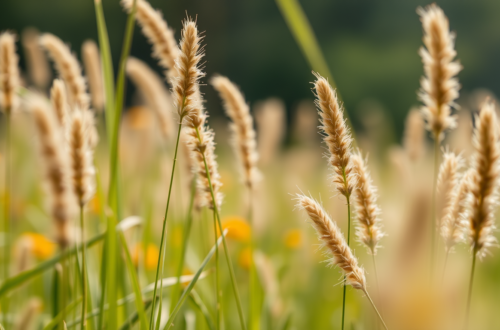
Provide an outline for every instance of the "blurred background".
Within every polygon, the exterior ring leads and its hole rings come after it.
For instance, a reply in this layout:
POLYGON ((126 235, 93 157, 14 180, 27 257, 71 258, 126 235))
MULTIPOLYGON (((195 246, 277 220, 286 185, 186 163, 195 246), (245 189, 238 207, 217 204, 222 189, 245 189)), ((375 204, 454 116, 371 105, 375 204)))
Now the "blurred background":
MULTIPOLYGON (((351 118, 357 130, 366 129, 363 119, 367 113, 375 111, 383 115, 394 134, 388 138, 400 140, 405 116, 410 107, 418 104, 416 94, 423 69, 417 51, 421 45, 421 25, 415 8, 425 6, 429 1, 412 0, 400 1, 362 0, 348 1, 344 0, 330 1, 309 0, 300 2, 310 21, 351 118)), ((273 96, 284 99, 290 119, 301 99, 312 99, 310 82, 314 79, 308 64, 292 36, 275 2, 270 0, 235 1, 229 0, 196 0, 172 1, 150 0, 152 6, 161 10, 168 23, 180 38, 181 21, 187 15, 196 16, 201 30, 205 32, 207 77, 217 72, 226 75, 241 87, 250 103, 273 96)), ((462 86, 461 104, 478 88, 485 88, 496 94, 500 91, 500 22, 497 17, 500 12, 500 1, 488 0, 464 1, 445 0, 438 3, 449 17, 452 30, 457 32, 456 49, 464 70, 458 75, 462 86)), ((6 0, 0 2, 0 30, 11 29, 19 33, 25 27, 34 26, 43 31, 54 33, 70 44, 73 50, 79 53, 82 42, 87 38, 97 39, 93 0, 6 0)), ((117 0, 103 0, 116 69, 121 46, 126 17, 117 0)), ((132 48, 132 54, 158 69, 157 62, 150 57, 150 47, 137 27, 132 48)), ((205 93, 212 116, 223 113, 214 90, 207 88, 205 93)))

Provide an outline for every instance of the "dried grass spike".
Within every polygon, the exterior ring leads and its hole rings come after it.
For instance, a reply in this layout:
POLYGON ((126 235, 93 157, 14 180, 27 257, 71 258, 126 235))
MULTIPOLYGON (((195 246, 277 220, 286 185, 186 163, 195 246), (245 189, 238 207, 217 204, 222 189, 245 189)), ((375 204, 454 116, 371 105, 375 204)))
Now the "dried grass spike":
POLYGON ((130 57, 127 61, 127 73, 131 79, 142 93, 149 108, 154 111, 158 119, 161 132, 165 138, 171 138, 174 129, 172 120, 173 104, 170 93, 166 88, 161 78, 145 63, 138 59, 130 57))
POLYGON ((22 31, 22 43, 24 50, 26 61, 26 65, 31 82, 41 90, 45 90, 50 82, 51 78, 50 70, 46 56, 40 46, 38 41, 39 37, 38 31, 34 28, 28 27, 22 31))
POLYGON ((469 207, 471 201, 470 186, 470 182, 472 171, 470 170, 464 174, 460 181, 459 186, 452 190, 451 203, 442 221, 441 234, 445 243, 445 248, 448 252, 457 244, 463 241, 467 227, 469 214, 468 206, 469 207))
POLYGON ((439 141, 443 138, 445 130, 454 128, 456 124, 455 118, 451 116, 451 108, 455 106, 454 101, 459 97, 459 83, 456 76, 462 68, 460 64, 454 60, 456 53, 454 46, 455 35, 449 31, 449 22, 442 9, 435 4, 431 4, 425 8, 419 8, 417 12, 421 17, 424 33, 423 42, 425 46, 421 48, 419 52, 423 62, 425 75, 421 80, 421 89, 419 93, 419 98, 424 104, 422 109, 424 117, 427 122, 427 128, 433 135, 434 139, 439 141))
POLYGON ((298 206, 306 211, 323 244, 330 252, 332 256, 331 264, 339 266, 345 274, 346 278, 346 282, 354 288, 366 291, 366 281, 363 269, 358 266, 358 261, 345 241, 344 237, 337 225, 333 222, 317 201, 303 195, 297 195, 298 206))
POLYGON ((90 92, 91 96, 92 106, 96 111, 103 111, 105 104, 105 99, 104 80, 101 67, 101 62, 99 50, 96 44, 93 40, 88 40, 83 43, 82 48, 82 57, 85 70, 89 85, 90 92))
POLYGON ((86 82, 82 74, 82 71, 79 63, 76 57, 72 53, 70 49, 64 42, 54 35, 46 33, 40 37, 40 43, 48 52, 55 64, 57 70, 62 79, 64 80, 68 89, 68 94, 71 107, 77 107, 85 110, 89 108, 89 96, 86 90, 86 82))
MULTIPOLYGON (((153 57, 159 60, 162 67, 166 69, 173 69, 175 65, 175 62, 179 54, 179 49, 175 40, 173 31, 168 27, 166 22, 163 18, 161 12, 155 11, 147 1, 143 0, 136 0, 136 17, 139 24, 142 28, 142 32, 153 46, 153 57)), ((129 14, 132 9, 134 0, 121 0, 122 4, 129 14)))
POLYGON ((63 129, 65 129, 67 120, 68 112, 68 108, 66 94, 66 90, 65 85, 63 81, 59 79, 55 79, 52 87, 50 93, 50 97, 53 109, 55 113, 59 126, 63 129))
POLYGON ((45 164, 46 177, 50 191, 52 216, 56 227, 56 239, 62 248, 68 247, 69 239, 67 228, 71 213, 71 209, 69 201, 70 194, 69 181, 69 170, 68 161, 65 152, 65 148, 61 146, 62 134, 57 124, 52 111, 45 100, 39 96, 32 96, 29 106, 33 114, 38 134, 42 159, 45 164))
POLYGON ((478 117, 476 120, 477 124, 474 134, 474 141, 475 152, 473 157, 470 190, 472 195, 471 210, 469 218, 470 228, 470 243, 474 250, 480 258, 484 257, 487 253, 489 248, 497 244, 494 233, 496 229, 494 211, 498 203, 498 191, 499 163, 500 151, 498 143, 499 136, 498 131, 498 123, 494 105, 488 101, 483 104, 478 117))
POLYGON ((233 144, 243 169, 243 175, 245 184, 251 189, 255 186, 255 183, 259 180, 260 174, 257 168, 258 156, 256 149, 256 134, 253 125, 253 119, 250 113, 249 107, 246 103, 242 94, 238 88, 227 78, 222 76, 216 76, 212 78, 211 83, 218 92, 223 101, 226 113, 232 120, 231 128, 233 132, 233 144))
POLYGON ((91 198, 95 191, 95 185, 94 181, 95 171, 93 165, 93 151, 90 144, 91 140, 89 136, 92 123, 88 123, 89 116, 84 114, 81 110, 76 110, 72 117, 69 132, 69 146, 70 154, 71 176, 73 191, 80 207, 83 207, 91 198))
POLYGON ((10 113, 17 108, 19 101, 17 94, 17 90, 20 84, 19 79, 18 58, 16 51, 15 43, 16 39, 15 35, 9 32, 3 32, 0 36, 0 109, 5 113, 10 113))
POLYGON ((202 118, 198 118, 202 111, 202 102, 198 84, 200 79, 204 74, 199 67, 199 62, 203 56, 203 52, 200 45, 201 39, 195 22, 190 19, 186 19, 183 24, 182 37, 180 45, 180 53, 175 63, 175 71, 172 79, 174 98, 174 102, 181 120, 188 117, 189 121, 194 121, 191 125, 199 126, 202 118))
POLYGON ((360 241, 368 247, 370 253, 376 254, 379 242, 384 235, 381 229, 380 210, 377 204, 377 193, 364 160, 360 152, 353 154, 351 160, 353 164, 353 168, 358 178, 357 183, 357 188, 354 194, 354 202, 356 210, 358 226, 357 227, 357 235, 360 241))
POLYGON ((329 150, 330 156, 329 161, 334 170, 333 180, 338 191, 348 199, 355 187, 355 178, 350 160, 351 154, 351 146, 352 140, 345 122, 342 109, 338 102, 337 95, 326 79, 316 74, 317 79, 314 84, 314 87, 317 98, 316 102, 321 118, 321 130, 325 133, 324 140, 329 150))
POLYGON ((438 200, 438 219, 437 228, 440 228, 444 217, 448 212, 453 200, 453 192, 459 184, 459 171, 463 165, 463 160, 460 155, 456 155, 452 152, 446 151, 443 155, 443 159, 438 174, 437 184, 438 200))

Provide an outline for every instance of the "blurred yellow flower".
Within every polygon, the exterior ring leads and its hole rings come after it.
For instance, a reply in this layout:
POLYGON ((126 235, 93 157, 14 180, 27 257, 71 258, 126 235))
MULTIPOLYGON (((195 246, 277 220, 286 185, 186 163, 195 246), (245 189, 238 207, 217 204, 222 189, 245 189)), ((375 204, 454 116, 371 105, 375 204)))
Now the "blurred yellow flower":
POLYGON ((248 270, 250 269, 251 263, 251 251, 250 247, 246 247, 240 252, 238 260, 240 266, 245 269, 248 270))
MULTIPOLYGON (((250 240, 251 234, 251 229, 247 221, 240 217, 233 216, 226 218, 222 221, 222 226, 223 230, 229 229, 226 237, 236 240, 236 241, 247 242, 250 240)), ((220 231, 219 234, 220 236, 220 231)))
MULTIPOLYGON (((185 267, 184 268, 182 273, 183 277, 185 275, 193 275, 193 273, 189 268, 185 267)), ((181 285, 184 289, 185 288, 189 285, 191 281, 189 281, 187 282, 181 283, 181 285)))
MULTIPOLYGON (((157 246, 151 243, 147 247, 146 251, 145 262, 144 261, 146 270, 151 270, 156 269, 159 255, 159 250, 157 246)), ((133 264, 138 268, 139 261, 143 256, 143 247, 142 243, 137 243, 134 247, 132 251, 132 255, 131 256, 133 264)))
POLYGON ((99 214, 101 209, 101 205, 98 197, 95 193, 89 204, 91 212, 92 212, 95 214, 99 214))
POLYGON ((56 248, 56 244, 44 236, 40 234, 31 232, 27 232, 22 234, 20 239, 28 242, 29 249, 32 255, 39 259, 43 260, 47 259, 53 255, 56 248))
POLYGON ((302 243, 302 233, 300 229, 291 229, 285 233, 284 240, 285 245, 287 248, 294 249, 301 247, 302 243))
POLYGON ((124 116, 124 121, 134 130, 144 130, 148 128, 153 124, 154 120, 152 112, 147 107, 141 106, 135 106, 128 109, 124 116))

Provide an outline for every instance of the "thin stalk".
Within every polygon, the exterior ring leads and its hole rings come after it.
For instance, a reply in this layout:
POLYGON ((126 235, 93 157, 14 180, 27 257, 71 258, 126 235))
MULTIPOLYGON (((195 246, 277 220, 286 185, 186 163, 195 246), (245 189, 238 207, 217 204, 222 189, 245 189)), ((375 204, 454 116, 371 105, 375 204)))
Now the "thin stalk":
POLYGON ((464 326, 464 330, 466 330, 468 327, 469 318, 471 302, 473 283, 475 271, 475 268, 477 252, 476 248, 474 248, 473 252, 472 265, 471 269, 469 285, 467 302, 466 309, 464 326))
MULTIPOLYGON (((215 245, 215 278, 216 298, 216 302, 215 300, 216 306, 216 329, 219 330, 221 325, 221 294, 219 285, 220 281, 219 260, 219 253, 218 244, 216 243, 215 245)), ((213 215, 213 221, 214 229, 215 243, 216 241, 217 243, 217 227, 216 214, 214 210, 213 215)))
POLYGON ((249 280, 249 298, 250 302, 249 315, 249 329, 251 330, 258 329, 260 323, 258 309, 256 305, 257 297, 257 286, 256 271, 254 259, 254 250, 255 246, 254 237, 253 214, 253 195, 251 186, 247 184, 249 197, 248 206, 248 219, 250 226, 250 257, 249 280), (254 320, 254 313, 255 315, 257 320, 254 320))
POLYGON ((363 289, 363 291, 370 302, 372 306, 377 314, 382 324, 386 330, 388 330, 388 328, 383 319, 381 315, 375 305, 373 301, 367 291, 363 289))
POLYGON ((181 280, 182 271, 184 266, 186 251, 187 251, 188 241, 192 225, 193 218, 192 213, 196 191, 196 177, 194 176, 191 183, 191 189, 190 200, 188 209, 187 220, 185 226, 183 243, 181 252, 180 259, 176 274, 177 282, 172 291, 170 314, 171 314, 174 308, 180 294, 181 280))
MULTIPOLYGON (((10 109, 5 109, 5 171, 4 210, 4 246, 3 250, 4 254, 4 274, 3 278, 4 282, 9 277, 10 259, 10 219, 10 197, 11 192, 10 177, 10 160, 11 138, 11 120, 10 109)), ((3 323, 7 324, 7 317, 9 306, 9 299, 5 296, 2 300, 2 309, 3 323)))
POLYGON ((435 139, 434 152, 434 163, 433 186, 431 207, 431 245, 430 268, 430 279, 432 280, 434 270, 435 254, 435 249, 436 249, 435 245, 436 217, 436 210, 437 180, 439 168, 439 149, 440 143, 438 138, 439 134, 437 134, 435 139))
MULTIPOLYGON (((86 318, 87 296, 87 281, 86 258, 86 252, 85 243, 82 246, 82 267, 81 271, 82 275, 81 277, 82 293, 82 297, 81 328, 83 330, 86 328, 86 318)), ((80 215, 81 237, 81 242, 85 242, 84 233, 84 208, 82 204, 80 207, 80 215)))
POLYGON ((380 300, 381 291, 380 293, 380 288, 379 284, 378 275, 376 264, 375 256, 372 252, 372 258, 374 271, 376 286, 377 290, 377 294, 380 300))
MULTIPOLYGON (((350 234, 351 212, 350 197, 346 196, 348 211, 348 226, 347 243, 349 247, 350 245, 350 234)), ((345 312, 346 291, 346 277, 344 276, 343 296, 342 313, 342 324, 341 329, 344 330, 345 312)), ((344 176, 344 181, 345 179, 345 174, 344 176)))
MULTIPOLYGON (((246 327, 243 314, 239 293, 236 283, 234 271, 232 263, 229 257, 227 245, 225 235, 221 235, 223 243, 226 261, 230 272, 230 276, 238 311, 241 327, 244 330, 246 330, 246 327)), ((217 220, 220 232, 223 233, 223 230, 220 218, 220 215, 216 201, 214 192, 208 167, 205 155, 206 154, 202 153, 203 160, 209 186, 213 203, 214 210, 217 216, 217 220)), ((196 135, 201 144, 201 139, 199 131, 197 127, 195 127, 196 135)))
MULTIPOLYGON (((162 273, 163 275, 164 261, 165 257, 164 248, 165 232, 170 201, 174 175, 177 158, 178 148, 179 144, 183 118, 181 116, 178 127, 178 131, 176 143, 172 168, 170 180, 169 190, 167 200, 166 208, 164 216, 160 246, 160 253, 158 259, 156 274, 155 279, 155 284, 153 294, 154 299, 152 304, 150 320, 150 324, 149 328, 152 329, 154 322, 154 314, 156 302, 157 284, 160 272, 160 264, 162 269, 162 273)), ((162 289, 163 281, 161 281, 160 288, 160 304, 162 303, 161 301, 162 289)), ((158 316, 158 323, 161 319, 161 310, 158 316)))

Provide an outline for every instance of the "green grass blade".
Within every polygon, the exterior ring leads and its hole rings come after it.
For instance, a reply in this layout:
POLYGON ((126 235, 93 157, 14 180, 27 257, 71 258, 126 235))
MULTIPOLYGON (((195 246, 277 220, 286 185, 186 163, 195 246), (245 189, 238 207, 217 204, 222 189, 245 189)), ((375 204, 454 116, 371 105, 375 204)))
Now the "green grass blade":
MULTIPOLYGON (((82 246, 81 247, 81 243, 77 248, 73 247, 63 254, 59 254, 52 258, 39 264, 34 268, 24 271, 15 276, 11 277, 3 282, 0 288, 0 297, 4 295, 13 289, 18 287, 24 283, 30 280, 36 276, 41 274, 45 271, 53 267, 67 256, 73 255, 77 250, 80 251, 82 246)), ((91 247, 104 238, 105 234, 100 234, 89 240, 85 244, 87 248, 91 247)))
POLYGON ((108 137, 110 141, 112 131, 111 120, 114 109, 114 77, 112 59, 109 42, 109 39, 105 20, 101 0, 95 0, 95 10, 97 25, 99 44, 101 55, 102 67, 104 79, 104 84, 106 99, 106 107, 105 112, 108 119, 106 121, 108 137))
MULTIPOLYGON (((138 311, 136 311, 129 317, 119 329, 122 330, 124 330, 130 328, 138 321, 140 317, 138 311)), ((148 300, 142 307, 143 310, 148 310, 150 306, 151 307, 153 300, 151 299, 152 300, 148 300)))
POLYGON ((275 0, 284 18, 296 41, 307 60, 311 68, 315 71, 328 78, 333 88, 336 88, 336 85, 328 67, 327 63, 323 55, 311 26, 298 1, 299 0, 275 0))
POLYGON ((219 238, 206 257, 198 270, 195 274, 192 280, 184 291, 172 312, 170 315, 168 320, 164 328, 164 330, 170 329, 175 318, 180 309, 187 298, 196 284, 205 267, 211 259, 214 254, 216 249, 220 244, 223 239, 227 233, 227 231, 224 231, 223 235, 219 238))
POLYGON ((82 296, 75 300, 75 301, 68 305, 54 318, 42 329, 44 330, 49 330, 53 329, 63 320, 63 316, 68 314, 82 301, 82 296))
POLYGON ((215 325, 213 321, 212 317, 208 309, 205 304, 201 298, 193 288, 189 296, 189 300, 191 303, 193 305, 203 314, 206 321, 207 327, 208 325, 209 330, 215 330, 215 325))
POLYGON ((132 262, 131 255, 129 250, 123 233, 119 234, 125 254, 125 261, 130 277, 135 296, 135 303, 137 311, 136 312, 140 320, 140 328, 144 330, 149 328, 148 323, 146 317, 144 303, 143 303, 141 290, 137 275, 134 266, 132 262))

